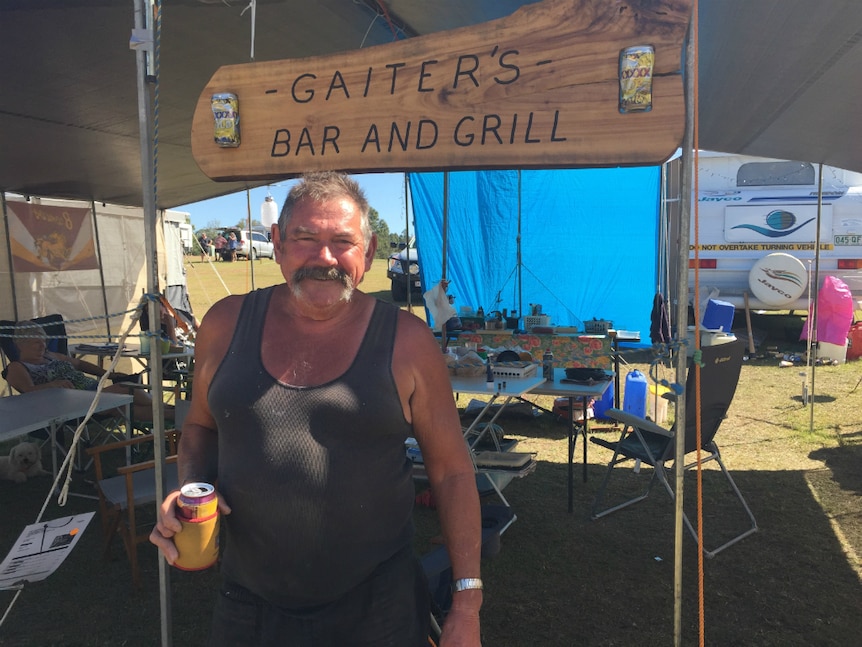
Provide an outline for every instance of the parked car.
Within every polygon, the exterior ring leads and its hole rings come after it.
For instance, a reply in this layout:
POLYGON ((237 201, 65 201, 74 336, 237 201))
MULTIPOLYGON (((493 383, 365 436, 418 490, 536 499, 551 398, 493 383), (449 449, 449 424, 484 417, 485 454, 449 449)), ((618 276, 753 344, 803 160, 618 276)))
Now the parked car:
MULTIPOLYGON (((250 257, 252 259, 263 257, 270 258, 274 258, 274 245, 268 238, 266 234, 256 231, 241 230, 233 228, 229 228, 222 232, 222 236, 228 240, 231 232, 235 234, 239 243, 237 250, 237 257, 250 257), (251 247, 249 247, 249 238, 251 238, 251 247)), ((222 260, 230 260, 230 253, 226 245, 221 251, 222 260)))
POLYGON ((420 271, 418 259, 418 250, 415 245, 415 239, 412 239, 409 244, 401 243, 390 243, 391 248, 399 250, 394 252, 389 256, 388 263, 387 276, 391 281, 391 294, 394 301, 406 301, 408 293, 408 288, 421 295, 421 288, 420 271))

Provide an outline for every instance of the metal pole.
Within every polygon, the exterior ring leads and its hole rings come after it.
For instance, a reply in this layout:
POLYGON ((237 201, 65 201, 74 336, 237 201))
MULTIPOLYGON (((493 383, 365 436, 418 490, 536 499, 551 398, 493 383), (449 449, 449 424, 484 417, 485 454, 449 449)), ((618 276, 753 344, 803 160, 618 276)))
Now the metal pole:
POLYGON ((412 286, 409 272, 410 270, 410 239, 409 226, 410 222, 409 213, 405 208, 405 239, 407 246, 407 270, 408 274, 407 287, 407 303, 408 311, 412 312, 412 286))
MULTIPOLYGON (((147 263, 147 292, 154 295, 158 289, 158 272, 156 242, 156 209, 152 103, 147 83, 148 79, 146 53, 142 47, 136 51, 138 113, 142 184, 142 201, 145 219, 145 248, 147 263)), ((156 476, 156 507, 165 498, 164 465, 165 461, 161 345, 157 343, 150 343, 150 365, 153 406, 154 460, 156 476)), ((158 562, 160 597, 161 643, 163 647, 172 647, 169 575, 166 562, 159 552, 158 562)), ((148 29, 153 36, 151 6, 149 0, 133 0, 134 12, 134 24, 136 29, 148 29)), ((148 304, 151 328, 160 321, 160 304, 151 299, 148 304)), ((153 55, 156 50, 155 38, 153 38, 153 55)), ((159 61, 155 61, 157 70, 159 61)))
MULTIPOLYGON (((809 347, 814 349, 815 355, 819 357, 818 348, 817 328, 819 285, 820 243, 820 231, 822 208, 823 163, 821 162, 818 168, 818 187, 817 220, 815 252, 815 259, 813 289, 813 296, 809 290, 809 300, 814 299, 813 305, 810 309, 809 318, 813 320, 809 330, 809 347)), ((814 397, 816 360, 811 365, 810 392, 809 431, 813 433, 814 425, 814 397)))
MULTIPOLYGON (((682 201, 680 212, 677 276, 676 329, 677 341, 682 342, 686 335, 688 315, 688 262, 690 239, 693 180, 694 121, 697 108, 694 85, 696 71, 695 38, 697 12, 695 8, 689 27, 686 48, 685 82, 686 94, 685 127, 682 148, 681 175, 681 191, 682 201)), ((687 393, 683 392, 677 399, 675 418, 679 422, 676 437, 674 468, 675 472, 674 576, 674 646, 680 647, 682 631, 682 566, 683 518, 685 445, 684 422, 686 418, 687 393)), ((676 379, 677 384, 686 384, 687 356, 683 346, 677 354, 676 379)))
POLYGON ((3 220, 6 238, 7 250, 7 256, 10 270, 9 274, 10 288, 12 297, 13 311, 14 318, 17 322, 19 316, 18 311, 16 290, 15 281, 15 274, 13 268, 13 257, 11 247, 11 242, 8 219, 7 206, 5 192, 0 192, 0 202, 2 205, 3 220))
POLYGON ((518 301, 518 316, 523 318, 524 314, 522 304, 522 249, 521 245, 522 241, 521 231, 522 223, 522 172, 519 168, 518 173, 518 197, 517 238, 516 242, 517 256, 516 260, 517 266, 517 279, 518 301))
POLYGON ((247 199, 247 215, 249 244, 249 248, 247 258, 250 267, 251 289, 255 290, 255 280, 253 258, 253 238, 252 221, 250 195, 250 191, 247 187, 246 191, 247 199))
POLYGON ((95 200, 91 200, 91 210, 93 221, 95 236, 96 249, 98 250, 99 260, 99 271, 105 317, 105 322, 107 334, 107 338, 110 343, 111 340, 111 325, 109 316, 110 312, 108 306, 104 276, 104 272, 102 260, 102 252, 101 248, 98 221, 96 214, 95 200))
MULTIPOLYGON (((449 186, 449 172, 444 170, 443 181, 443 201, 442 224, 442 264, 441 277, 444 281, 447 277, 448 253, 448 208, 449 186)), ((445 334, 445 329, 442 333, 445 334)))

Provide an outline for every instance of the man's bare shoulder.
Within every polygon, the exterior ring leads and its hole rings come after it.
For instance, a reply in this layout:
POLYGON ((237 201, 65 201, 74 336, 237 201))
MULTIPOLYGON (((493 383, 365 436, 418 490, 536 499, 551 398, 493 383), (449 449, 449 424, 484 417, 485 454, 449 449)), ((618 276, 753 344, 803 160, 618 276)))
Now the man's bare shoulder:
POLYGON ((220 335, 233 329, 239 316, 241 310, 245 295, 231 295, 220 300, 211 307, 204 316, 198 331, 198 338, 214 335, 220 335))
POLYGON ((436 358, 441 355, 440 346, 426 322, 406 310, 399 310, 396 340, 396 353, 403 350, 409 357, 414 358, 427 356, 436 358))
POLYGON ((412 335, 433 336, 426 322, 409 311, 399 308, 398 313, 398 324, 399 332, 403 331, 412 335))

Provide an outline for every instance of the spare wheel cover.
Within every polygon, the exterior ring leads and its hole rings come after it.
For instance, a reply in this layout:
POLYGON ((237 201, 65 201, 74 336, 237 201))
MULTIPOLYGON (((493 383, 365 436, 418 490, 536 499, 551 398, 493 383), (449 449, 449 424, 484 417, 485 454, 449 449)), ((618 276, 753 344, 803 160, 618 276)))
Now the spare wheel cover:
POLYGON ((769 254, 756 261, 749 274, 749 286, 754 296, 767 306, 776 307, 784 306, 792 303, 801 297, 806 290, 808 279, 808 273, 802 261, 789 254, 779 252, 769 254))

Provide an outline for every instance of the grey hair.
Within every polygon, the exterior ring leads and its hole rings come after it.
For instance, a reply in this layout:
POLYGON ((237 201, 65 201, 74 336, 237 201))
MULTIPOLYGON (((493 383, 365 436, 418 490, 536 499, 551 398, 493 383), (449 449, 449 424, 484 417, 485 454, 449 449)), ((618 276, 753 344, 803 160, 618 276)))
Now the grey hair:
POLYGON ((364 192, 358 183, 346 174, 337 172, 328 171, 309 173, 304 175, 299 183, 292 187, 288 194, 279 216, 278 225, 282 240, 287 237, 287 225, 297 204, 304 199, 319 201, 341 198, 352 200, 360 211, 361 219, 361 231, 367 248, 371 241, 373 233, 370 226, 369 215, 370 207, 364 192))
POLYGON ((35 338, 46 339, 47 335, 44 329, 39 323, 29 320, 25 321, 21 321, 16 323, 13 334, 13 340, 16 344, 19 339, 35 338))

